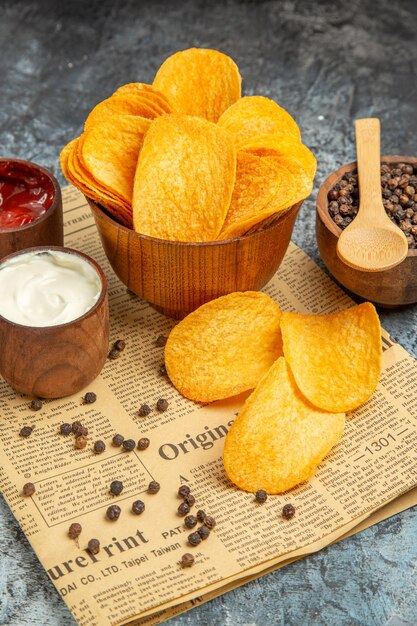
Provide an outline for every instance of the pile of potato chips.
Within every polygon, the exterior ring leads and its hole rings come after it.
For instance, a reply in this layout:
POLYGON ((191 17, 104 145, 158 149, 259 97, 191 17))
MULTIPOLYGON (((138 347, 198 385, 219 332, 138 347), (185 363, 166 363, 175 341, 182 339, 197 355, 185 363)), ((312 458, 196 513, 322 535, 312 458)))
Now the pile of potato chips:
POLYGON ((152 85, 134 83, 125 85, 93 109, 87 118, 82 135, 69 143, 61 152, 61 164, 65 177, 87 196, 101 205, 119 223, 139 233, 162 239, 199 242, 221 240, 243 235, 273 216, 280 215, 311 194, 316 167, 315 156, 302 144, 299 128, 291 116, 275 102, 263 96, 241 96, 241 79, 238 68, 231 58, 215 50, 193 48, 172 54, 160 67, 152 85))
POLYGON ((172 383, 183 395, 195 401, 206 402, 223 399, 253 389, 226 437, 224 452, 224 465, 229 478, 240 488, 253 493, 262 488, 271 494, 283 493, 311 477, 320 463, 342 436, 345 422, 345 413, 359 407, 371 397, 378 383, 381 370, 381 331, 378 316, 373 305, 366 303, 329 315, 304 315, 296 313, 283 313, 270 297, 260 292, 245 292, 226 295, 203 305, 175 326, 169 336, 165 349, 165 364, 172 383))

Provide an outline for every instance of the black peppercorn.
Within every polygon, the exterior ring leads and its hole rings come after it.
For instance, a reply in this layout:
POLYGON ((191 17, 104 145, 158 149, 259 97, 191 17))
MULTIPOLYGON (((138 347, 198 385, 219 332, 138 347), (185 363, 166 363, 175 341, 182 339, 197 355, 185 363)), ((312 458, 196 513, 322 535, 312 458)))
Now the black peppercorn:
POLYGON ((136 442, 132 439, 125 439, 122 444, 122 448, 123 447, 125 451, 129 452, 135 449, 136 445, 136 442))
MULTIPOLYGON (((410 224, 405 220, 410 220, 412 225, 417 223, 417 174, 411 164, 399 163, 401 164, 381 164, 381 189, 385 211, 392 222, 401 228, 406 233, 409 249, 417 248, 417 236, 410 229, 410 224)), ((345 174, 342 178, 328 193, 328 213, 335 223, 342 229, 346 228, 357 215, 359 204, 359 196, 358 177, 356 173, 350 172, 345 174)))
POLYGON ((87 548, 90 553, 94 555, 98 553, 100 550, 100 543, 98 539, 92 538, 94 539, 90 539, 88 542, 87 548))
POLYGON ((124 438, 121 434, 115 434, 112 439, 112 443, 115 447, 119 447, 123 444, 124 438))
POLYGON ((90 404, 94 403, 97 399, 97 397, 95 393, 93 392, 87 392, 84 397, 84 403, 86 404, 90 404))
POLYGON ((184 497, 189 495, 190 493, 190 487, 187 485, 181 485, 178 490, 178 494, 179 496, 184 498, 184 497))
POLYGON ((261 489, 262 490, 258 490, 255 494, 255 498, 258 503, 264 503, 267 499, 268 496, 266 491, 261 489))
POLYGON ((188 541, 190 545, 195 546, 199 545, 201 542, 201 538, 198 532, 192 532, 188 537, 188 541))
POLYGON ((197 523, 198 520, 197 519, 194 515, 187 515, 184 519, 184 525, 187 529, 191 529, 195 527, 197 523))
POLYGON ((125 349, 126 345, 125 341, 123 340, 119 339, 115 341, 113 345, 113 349, 118 351, 121 352, 125 349))
POLYGON ((69 537, 72 539, 77 539, 80 535, 82 530, 82 526, 78 523, 72 523, 69 528, 68 533, 69 537))
POLYGON ((140 439, 139 440, 137 446, 138 449, 140 450, 144 450, 148 448, 150 444, 150 440, 148 438, 144 437, 140 439))
POLYGON ((74 421, 72 424, 72 432, 76 435, 80 434, 80 429, 84 428, 83 427, 80 421, 74 421))
POLYGON ((136 501, 132 503, 132 512, 137 515, 140 515, 145 509, 145 505, 143 501, 139 500, 136 501))
POLYGON ((32 433, 34 428, 34 426, 25 426, 20 430, 19 434, 20 436, 25 438, 29 437, 32 433))
POLYGON ((30 408, 35 411, 42 409, 43 405, 42 401, 39 399, 33 399, 30 404, 30 408))
POLYGON ((210 516, 205 516, 203 522, 204 520, 204 525, 210 530, 211 530, 216 526, 216 522, 214 518, 210 516))
POLYGON ((198 510, 196 514, 197 518, 199 522, 204 523, 204 520, 206 516, 206 514, 204 510, 198 510))
POLYGON ((123 489, 123 484, 122 482, 118 480, 115 480, 111 482, 110 487, 110 493, 112 493, 114 495, 120 495, 123 489))
POLYGON ((106 516, 109 520, 114 521, 118 520, 120 516, 121 512, 121 508, 117 505, 112 505, 107 509, 106 513, 106 516))
POLYGON ((27 497, 29 497, 31 496, 35 493, 36 489, 34 484, 29 482, 30 483, 26 483, 23 487, 23 495, 27 497))
POLYGON ((210 531, 207 526, 203 525, 197 531, 197 532, 202 540, 203 540, 207 539, 210 534, 210 531))
POLYGON ((168 401, 165 399, 162 398, 158 399, 156 406, 157 410, 161 412, 165 412, 167 410, 168 406, 168 401))
POLYGON ((100 454, 104 452, 106 448, 106 447, 105 443, 101 440, 98 440, 94 443, 93 450, 95 454, 100 454))
POLYGON ((165 364, 162 364, 159 368, 159 374, 162 376, 167 376, 167 372, 165 364))
POLYGON ((79 449, 83 449, 86 447, 87 443, 87 438, 83 435, 79 435, 81 436, 77 436, 75 440, 75 448, 79 449))
POLYGON ((190 508, 188 504, 186 502, 182 502, 178 507, 178 514, 181 516, 185 516, 190 512, 190 508))
POLYGON ((61 423, 59 430, 60 434, 67 436, 71 434, 73 432, 72 427, 72 425, 68 423, 63 423, 62 425, 61 423))
POLYGON ((182 557, 180 562, 182 567, 190 567, 194 565, 195 559, 193 555, 189 553, 185 553, 182 557))
POLYGON ((282 516, 286 519, 288 520, 294 517, 295 513, 295 507, 291 504, 285 504, 282 510, 282 516))
POLYGON ((138 415, 141 417, 145 417, 151 413, 151 408, 146 404, 142 404, 139 409, 138 411, 138 415))
POLYGON ((195 497, 190 493, 184 497, 184 502, 188 504, 189 507, 193 506, 195 503, 195 497))
POLYGON ((165 335, 161 334, 162 335, 159 335, 155 341, 155 346, 160 347, 164 347, 167 341, 167 337, 165 335))
POLYGON ((151 481, 148 486, 148 493, 152 494, 156 494, 160 489, 160 485, 159 483, 155 481, 151 481))

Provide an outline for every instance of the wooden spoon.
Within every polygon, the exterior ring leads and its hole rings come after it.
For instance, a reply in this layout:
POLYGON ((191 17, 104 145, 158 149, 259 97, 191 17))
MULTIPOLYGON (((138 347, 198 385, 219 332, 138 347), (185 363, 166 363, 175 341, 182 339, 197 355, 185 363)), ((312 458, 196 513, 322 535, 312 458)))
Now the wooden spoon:
POLYGON ((337 249, 338 256, 344 263, 353 268, 369 272, 375 272, 387 270, 401 263, 408 254, 408 244, 404 232, 390 220, 385 211, 382 201, 380 174, 380 123, 378 118, 357 119, 355 123, 358 173, 360 192, 360 202, 358 214, 355 218, 342 232, 338 240, 337 249))

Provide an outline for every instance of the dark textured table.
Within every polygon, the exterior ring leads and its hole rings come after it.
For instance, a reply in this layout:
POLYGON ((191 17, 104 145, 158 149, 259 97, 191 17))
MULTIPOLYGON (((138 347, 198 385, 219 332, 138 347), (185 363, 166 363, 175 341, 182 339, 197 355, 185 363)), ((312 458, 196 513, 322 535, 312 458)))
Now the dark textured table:
MULTIPOLYGON (((382 153, 417 155, 417 4, 415 0, 285 1, 204 1, 136 0, 113 2, 108 0, 72 1, 0 0, 0 155, 27 158, 51 168, 61 180, 58 158, 61 147, 80 132, 88 110, 123 83, 136 81, 151 82, 158 65, 175 50, 193 46, 217 48, 231 55, 241 68, 245 93, 269 96, 289 110, 300 124, 304 141, 318 157, 317 186, 332 169, 355 158, 353 118, 375 116, 382 118, 382 153)), ((170 621, 173 626, 265 626, 274 625, 411 626, 417 624, 416 584, 417 532, 416 510, 408 510, 340 543, 264 577, 170 621)), ((4 501, 0 498, 0 626, 75 626, 73 619, 47 577, 4 501)), ((417 305, 400 311, 380 312, 384 327, 416 357, 417 305)), ((316 190, 303 207, 294 231, 294 241, 320 263, 314 232, 314 203, 316 190)))

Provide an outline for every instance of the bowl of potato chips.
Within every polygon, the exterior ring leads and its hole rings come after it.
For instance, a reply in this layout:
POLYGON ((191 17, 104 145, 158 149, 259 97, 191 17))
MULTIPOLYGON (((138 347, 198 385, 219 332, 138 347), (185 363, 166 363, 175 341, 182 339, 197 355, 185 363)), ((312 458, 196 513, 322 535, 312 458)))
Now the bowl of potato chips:
POLYGON ((241 96, 241 79, 238 68, 231 58, 219 51, 193 48, 175 53, 161 65, 152 84, 132 83, 123 86, 93 109, 87 118, 82 135, 69 143, 61 152, 61 165, 66 178, 83 192, 89 201, 105 251, 114 270, 127 287, 167 315, 180 318, 209 300, 234 291, 261 289, 275 273, 287 249, 297 213, 304 199, 311 193, 316 167, 315 157, 302 142, 298 125, 287 111, 272 100, 262 96, 241 96))

